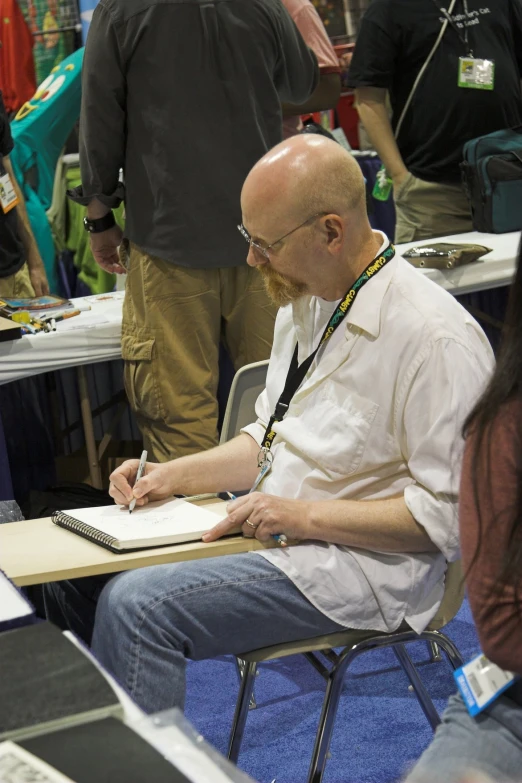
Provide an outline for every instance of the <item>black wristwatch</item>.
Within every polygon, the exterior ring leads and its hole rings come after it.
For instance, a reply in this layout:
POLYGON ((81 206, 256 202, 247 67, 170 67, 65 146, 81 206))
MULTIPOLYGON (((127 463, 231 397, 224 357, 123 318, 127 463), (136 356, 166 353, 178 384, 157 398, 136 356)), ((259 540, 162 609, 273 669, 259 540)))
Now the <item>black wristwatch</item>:
POLYGON ((91 233, 100 233, 110 229, 115 225, 115 220, 112 210, 108 214, 101 218, 89 220, 86 216, 83 221, 85 230, 91 233))

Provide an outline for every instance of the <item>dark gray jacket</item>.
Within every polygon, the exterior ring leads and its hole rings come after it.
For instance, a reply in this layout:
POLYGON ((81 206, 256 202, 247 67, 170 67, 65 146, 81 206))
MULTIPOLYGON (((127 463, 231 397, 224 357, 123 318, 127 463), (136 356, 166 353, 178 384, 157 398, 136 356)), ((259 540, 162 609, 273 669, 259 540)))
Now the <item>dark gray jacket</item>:
POLYGON ((236 266, 245 262, 246 246, 235 226, 241 222, 240 193, 245 177, 255 162, 281 139, 281 102, 303 103, 314 90, 318 79, 317 63, 279 0, 101 0, 93 15, 84 58, 80 145, 82 184, 74 198, 85 205, 93 196, 113 208, 124 198, 126 209, 126 236, 145 251, 179 265, 203 268, 236 266), (120 167, 124 169, 125 191, 117 184, 120 167))

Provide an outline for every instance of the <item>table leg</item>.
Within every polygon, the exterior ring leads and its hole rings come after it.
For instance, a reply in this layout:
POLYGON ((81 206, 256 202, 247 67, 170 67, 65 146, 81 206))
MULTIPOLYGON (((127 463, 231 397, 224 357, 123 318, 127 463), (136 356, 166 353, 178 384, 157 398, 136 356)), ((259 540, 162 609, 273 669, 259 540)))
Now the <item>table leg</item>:
POLYGON ((89 465, 90 478, 92 486, 98 489, 103 489, 100 465, 95 438, 86 373, 84 365, 76 368, 79 389, 81 413, 82 419, 87 453, 89 465))

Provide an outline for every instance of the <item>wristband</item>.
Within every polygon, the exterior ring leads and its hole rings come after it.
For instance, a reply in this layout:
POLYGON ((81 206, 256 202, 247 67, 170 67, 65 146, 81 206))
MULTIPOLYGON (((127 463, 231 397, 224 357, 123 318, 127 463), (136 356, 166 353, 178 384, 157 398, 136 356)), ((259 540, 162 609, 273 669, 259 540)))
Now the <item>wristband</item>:
POLYGON ((101 218, 90 220, 86 216, 83 221, 85 230, 91 233, 100 233, 110 229, 117 223, 111 210, 108 214, 101 218))

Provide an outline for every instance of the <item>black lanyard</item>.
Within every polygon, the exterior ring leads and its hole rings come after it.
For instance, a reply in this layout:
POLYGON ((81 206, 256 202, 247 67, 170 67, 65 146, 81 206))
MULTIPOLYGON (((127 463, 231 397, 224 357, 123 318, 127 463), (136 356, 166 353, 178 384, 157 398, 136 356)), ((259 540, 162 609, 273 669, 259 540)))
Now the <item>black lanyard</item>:
POLYGON ((461 31, 456 23, 447 10, 447 9, 440 7, 438 0, 433 0, 434 4, 447 20, 450 25, 456 33, 460 41, 465 48, 464 55, 473 57, 473 53, 469 46, 469 42, 467 22, 469 18, 468 13, 468 7, 467 0, 462 0, 464 13, 466 18, 464 22, 464 35, 462 35, 461 31))
POLYGON ((329 339, 348 314, 361 288, 395 256, 395 248, 391 243, 385 251, 373 260, 353 284, 338 305, 326 326, 318 346, 302 364, 298 366, 298 346, 296 345, 283 391, 276 405, 275 410, 271 417, 263 438, 260 456, 260 468, 263 461, 270 460, 269 453, 276 434, 273 429, 274 424, 284 418, 293 397, 301 385, 319 350, 329 339))

